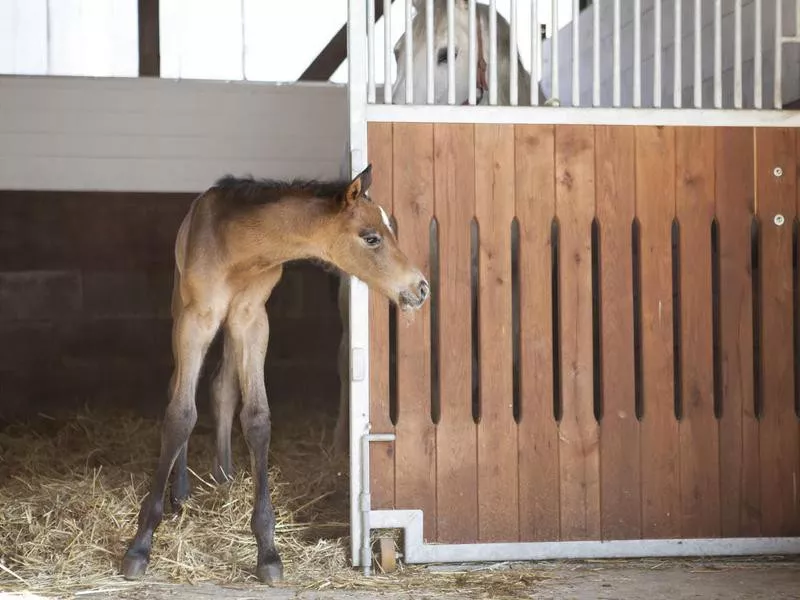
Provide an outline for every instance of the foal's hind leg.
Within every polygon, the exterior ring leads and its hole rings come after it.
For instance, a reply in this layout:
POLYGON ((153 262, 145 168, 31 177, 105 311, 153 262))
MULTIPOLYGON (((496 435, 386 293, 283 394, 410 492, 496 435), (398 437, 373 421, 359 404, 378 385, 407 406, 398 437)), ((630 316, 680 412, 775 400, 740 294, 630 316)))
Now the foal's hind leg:
POLYGON ((233 343, 229 336, 225 334, 223 355, 212 383, 212 403, 216 425, 217 459, 212 473, 216 482, 221 484, 233 479, 233 467, 231 447, 231 433, 233 420, 240 396, 236 357, 233 343))
POLYGON ((177 316, 173 332, 173 349, 175 356, 175 368, 171 384, 171 398, 167 408, 162 431, 160 454, 149 492, 141 504, 136 535, 125 555, 122 568, 124 577, 131 580, 140 577, 145 573, 150 554, 153 534, 163 515, 163 498, 171 468, 182 447, 186 444, 197 417, 195 398, 197 382, 204 357, 220 323, 220 316, 210 309, 202 311, 190 306, 177 316))
POLYGON ((275 518, 268 483, 268 454, 271 432, 271 421, 264 380, 264 365, 269 335, 269 325, 264 302, 281 275, 278 269, 275 274, 271 274, 258 294, 250 293, 245 297, 235 299, 228 317, 226 331, 233 345, 237 364, 242 396, 241 426, 250 451, 255 492, 254 505, 251 521, 251 529, 256 539, 258 547, 256 573, 261 582, 270 584, 283 579, 283 566, 274 542, 275 518))

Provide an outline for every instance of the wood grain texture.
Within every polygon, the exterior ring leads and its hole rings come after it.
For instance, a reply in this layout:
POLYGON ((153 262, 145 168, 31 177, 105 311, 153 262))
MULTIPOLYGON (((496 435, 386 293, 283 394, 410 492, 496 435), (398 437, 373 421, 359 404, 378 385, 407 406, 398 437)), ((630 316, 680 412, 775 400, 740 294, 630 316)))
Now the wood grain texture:
POLYGON ((478 507, 480 541, 517 541, 519 536, 517 461, 517 427, 513 417, 511 260, 510 233, 514 210, 514 128, 510 125, 481 125, 475 125, 475 156, 481 156, 480 162, 476 161, 475 178, 476 215, 479 226, 479 283, 480 417, 478 428, 478 507))
POLYGON ((553 360, 551 234, 551 223, 555 213, 555 127, 516 125, 515 130, 516 194, 515 199, 516 216, 519 223, 520 365, 520 412, 518 428, 519 466, 520 541, 554 541, 559 539, 559 476, 558 429, 553 410, 553 360))
POLYGON ((600 228, 601 374, 603 411, 600 437, 601 505, 602 539, 636 539, 641 536, 640 451, 640 427, 635 411, 634 334, 631 228, 635 215, 634 129, 630 127, 614 127, 596 126, 595 131, 596 183, 596 214, 600 228))
POLYGON ((594 215, 594 132, 592 126, 561 126, 556 129, 556 211, 560 229, 559 270, 561 374, 561 385, 563 412, 559 428, 559 441, 561 538, 567 540, 600 539, 599 428, 593 410, 593 351, 591 225, 594 215))
MULTIPOLYGON (((396 430, 396 503, 398 508, 423 510, 424 516, 424 535, 427 540, 435 539, 436 510, 435 429, 431 419, 431 388, 430 303, 426 303, 422 310, 410 315, 399 312, 397 330, 398 345, 397 370, 398 416, 396 430)), ((430 124, 396 124, 394 126, 393 147, 394 164, 393 168, 394 212, 398 225, 398 238, 400 246, 412 262, 425 273, 429 273, 429 229, 434 207, 433 153, 433 130, 430 124)))
POLYGON ((721 128, 716 130, 716 214, 719 230, 719 344, 721 355, 721 412, 719 428, 721 534, 725 537, 752 536, 760 535, 759 425, 754 412, 752 259, 751 254, 751 224, 755 208, 754 155, 754 130, 749 128, 721 128))
POLYGON ((797 170, 795 129, 756 129, 756 204, 761 228, 760 253, 761 261, 760 280, 762 317, 761 328, 763 411, 760 424, 760 444, 762 533, 767 536, 787 536, 800 534, 800 500, 798 496, 800 473, 797 419, 794 408, 794 388, 793 331, 790 325, 793 321, 792 224, 796 215, 797 170), (783 224, 776 224, 774 218, 779 215, 784 218, 783 224), (782 168, 782 175, 776 176, 773 171, 777 167, 782 168))
POLYGON ((435 215, 438 223, 440 276, 439 298, 440 348, 439 362, 441 415, 437 427, 437 541, 444 543, 468 543, 478 540, 477 429, 472 415, 471 362, 471 284, 470 261, 470 225, 475 204, 475 190, 474 125, 434 124, 435 193, 435 215))
POLYGON ((646 538, 673 538, 680 536, 680 503, 678 425, 674 415, 673 330, 671 226, 675 208, 675 129, 656 127, 636 127, 636 209, 641 228, 641 276, 643 411, 641 423, 642 497, 642 535, 646 538))
MULTIPOLYGON (((390 419, 389 358, 389 301, 381 294, 370 290, 370 336, 369 340, 370 360, 370 421, 373 433, 394 433, 394 426, 390 419)), ((370 191, 371 195, 390 215, 393 209, 393 144, 392 125, 388 123, 370 123, 368 129, 368 155, 373 168, 373 181, 370 191)), ((394 459, 395 443, 381 443, 370 445, 370 468, 372 505, 377 509, 389 509, 394 507, 395 477, 394 459)))
POLYGON ((719 442, 718 422, 714 414, 714 379, 711 227, 714 216, 715 163, 715 136, 712 128, 676 128, 676 212, 680 227, 680 301, 681 381, 682 415, 679 425, 680 447, 681 533, 684 538, 718 537, 720 533, 719 442))

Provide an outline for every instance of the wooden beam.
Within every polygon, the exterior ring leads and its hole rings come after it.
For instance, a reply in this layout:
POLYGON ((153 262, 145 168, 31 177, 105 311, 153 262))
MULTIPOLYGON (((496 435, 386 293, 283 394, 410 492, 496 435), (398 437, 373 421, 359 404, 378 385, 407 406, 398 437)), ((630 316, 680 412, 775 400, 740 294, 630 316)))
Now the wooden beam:
POLYGON ((159 22, 159 0, 138 0, 139 67, 139 77, 160 77, 160 45, 159 22))
MULTIPOLYGON (((299 78, 299 81, 327 81, 345 60, 347 55, 347 26, 343 25, 299 78)), ((375 0, 375 18, 376 22, 383 14, 383 2, 380 0, 375 0)))

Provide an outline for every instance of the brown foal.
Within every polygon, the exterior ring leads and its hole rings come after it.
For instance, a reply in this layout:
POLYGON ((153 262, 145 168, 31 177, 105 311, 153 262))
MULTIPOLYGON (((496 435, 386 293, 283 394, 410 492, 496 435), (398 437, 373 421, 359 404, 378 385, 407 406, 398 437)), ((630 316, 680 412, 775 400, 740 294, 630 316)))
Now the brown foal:
POLYGON ((144 576, 149 559, 154 531, 162 519, 164 494, 174 464, 170 495, 174 507, 179 507, 189 494, 186 445, 197 418, 195 396, 198 379, 207 350, 221 326, 224 334, 224 353, 212 383, 212 401, 217 430, 217 456, 213 474, 219 483, 227 480, 232 472, 230 433, 235 412, 241 397, 240 423, 249 449, 255 490, 251 527, 258 546, 256 574, 263 583, 280 582, 284 570, 274 542, 275 517, 269 491, 267 462, 271 423, 264 378, 264 366, 270 329, 265 304, 281 276, 284 262, 302 259, 320 260, 356 277, 406 310, 419 309, 429 295, 429 284, 399 248, 385 212, 366 195, 371 181, 371 165, 351 181, 329 182, 301 181, 283 182, 225 177, 195 200, 181 224, 175 246, 176 266, 172 300, 174 369, 170 385, 170 397, 163 424, 160 454, 148 495, 142 500, 137 532, 124 557, 122 571, 127 580, 144 576))

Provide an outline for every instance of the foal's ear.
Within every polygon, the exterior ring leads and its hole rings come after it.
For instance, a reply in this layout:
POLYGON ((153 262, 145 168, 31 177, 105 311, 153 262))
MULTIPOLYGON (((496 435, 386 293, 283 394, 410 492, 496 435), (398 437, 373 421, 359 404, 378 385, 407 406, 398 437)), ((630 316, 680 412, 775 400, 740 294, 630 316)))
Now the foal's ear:
POLYGON ((344 193, 344 204, 347 206, 354 204, 358 198, 364 195, 372 184, 372 165, 370 164, 351 181, 344 193))

